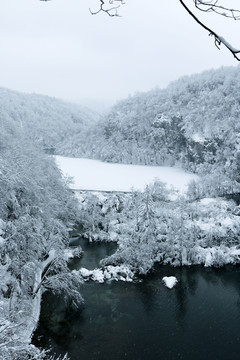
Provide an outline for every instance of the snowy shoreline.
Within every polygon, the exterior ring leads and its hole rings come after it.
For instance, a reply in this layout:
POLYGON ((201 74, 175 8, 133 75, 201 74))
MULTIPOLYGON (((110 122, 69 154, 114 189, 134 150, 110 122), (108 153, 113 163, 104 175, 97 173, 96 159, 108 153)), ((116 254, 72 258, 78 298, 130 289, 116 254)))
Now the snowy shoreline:
MULTIPOLYGON (((179 267, 190 266, 202 266, 206 268, 210 267, 220 267, 216 263, 216 259, 225 259, 225 263, 220 266, 223 267, 229 265, 237 265, 240 259, 240 249, 235 246, 229 248, 225 246, 220 246, 218 247, 213 247, 204 249, 199 247, 194 249, 197 253, 196 254, 196 261, 191 263, 187 261, 183 261, 182 265, 179 267)), ((78 270, 73 270, 73 272, 81 276, 84 282, 88 281, 92 281, 100 283, 104 283, 106 281, 114 281, 133 282, 135 279, 137 282, 137 273, 133 271, 128 264, 123 264, 121 265, 108 265, 101 268, 96 268, 92 270, 82 267, 78 270)), ((163 280, 167 287, 173 287, 177 282, 172 278, 168 280, 169 279, 163 280)), ((159 265, 167 266, 170 263, 158 262, 159 265)), ((173 269, 180 266, 173 266, 172 264, 173 269)))

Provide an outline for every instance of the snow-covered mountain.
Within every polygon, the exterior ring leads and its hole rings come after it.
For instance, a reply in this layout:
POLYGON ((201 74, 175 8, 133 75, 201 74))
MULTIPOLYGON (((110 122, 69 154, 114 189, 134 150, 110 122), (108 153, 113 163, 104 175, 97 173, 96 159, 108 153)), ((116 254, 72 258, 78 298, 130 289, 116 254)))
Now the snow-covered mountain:
POLYGON ((99 118, 98 114, 85 107, 62 101, 51 97, 34 94, 25 94, 3 88, 0 88, 0 116, 1 132, 13 134, 18 131, 27 133, 29 138, 36 142, 43 148, 55 148, 58 143, 69 137, 76 132, 81 133, 87 127, 99 118))

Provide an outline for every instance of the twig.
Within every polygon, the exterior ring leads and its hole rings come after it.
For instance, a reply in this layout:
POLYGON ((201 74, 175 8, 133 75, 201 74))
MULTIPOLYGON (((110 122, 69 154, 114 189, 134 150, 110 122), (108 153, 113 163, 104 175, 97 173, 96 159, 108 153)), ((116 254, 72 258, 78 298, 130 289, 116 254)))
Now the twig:
POLYGON ((120 2, 120 4, 116 6, 111 7, 111 8, 104 9, 105 1, 103 0, 98 0, 100 1, 100 5, 99 10, 98 10, 94 12, 89 8, 90 13, 93 15, 95 15, 101 12, 103 12, 107 14, 108 16, 113 17, 119 17, 118 10, 124 3, 124 1, 122 0, 110 0, 109 3, 112 4, 115 2, 120 2), (114 11, 115 11, 115 13, 111 13, 114 11))
POLYGON ((206 12, 214 12, 225 17, 232 18, 235 20, 240 20, 240 10, 236 9, 227 8, 227 7, 220 5, 218 5, 219 0, 212 0, 208 1, 200 0, 193 0, 194 3, 196 8, 201 11, 206 12))

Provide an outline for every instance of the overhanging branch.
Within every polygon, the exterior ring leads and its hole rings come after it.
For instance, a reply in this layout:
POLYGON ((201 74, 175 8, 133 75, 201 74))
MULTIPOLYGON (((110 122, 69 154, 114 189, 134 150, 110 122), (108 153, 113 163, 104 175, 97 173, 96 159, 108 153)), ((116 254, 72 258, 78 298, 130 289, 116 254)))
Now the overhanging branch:
MULTIPOLYGON (((197 18, 195 14, 190 10, 183 0, 178 0, 192 18, 202 27, 207 31, 209 32, 209 35, 214 37, 214 41, 217 48, 220 49, 220 45, 223 44, 232 54, 236 60, 240 61, 240 50, 238 49, 236 49, 221 36, 217 34, 217 33, 207 26, 201 21, 197 18)), ((203 4, 205 2, 200 1, 196 1, 199 3, 203 4)), ((195 0, 194 0, 195 4, 196 2, 195 0)), ((211 2, 212 1, 208 2, 211 3, 211 2)), ((217 3, 217 1, 214 2, 217 3)), ((205 4, 207 3, 206 1, 205 4)))
MULTIPOLYGON (((240 20, 240 9, 235 9, 221 5, 219 0, 192 0, 195 7, 199 10, 207 13, 212 12, 222 16, 236 20, 240 20)), ((240 61, 240 49, 235 48, 223 37, 219 35, 214 31, 202 22, 190 9, 183 0, 178 0, 192 18, 202 27, 207 31, 208 31, 209 35, 214 37, 214 43, 219 50, 222 43, 232 54, 237 61, 240 61)), ((99 8, 95 11, 89 10, 92 15, 98 14, 102 12, 106 13, 110 17, 119 17, 118 10, 123 4, 125 4, 124 0, 99 0, 99 8), (110 6, 106 5, 109 4, 110 6)), ((49 0, 40 0, 43 1, 51 1, 49 0)))

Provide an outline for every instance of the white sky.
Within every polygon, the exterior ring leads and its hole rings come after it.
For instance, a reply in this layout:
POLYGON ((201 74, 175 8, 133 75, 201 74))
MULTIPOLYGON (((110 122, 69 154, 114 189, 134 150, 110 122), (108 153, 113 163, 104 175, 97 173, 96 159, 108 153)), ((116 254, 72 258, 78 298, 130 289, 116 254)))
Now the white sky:
MULTIPOLYGON (((157 86, 164 87, 171 81, 183 75, 200 72, 206 69, 239 64, 223 47, 220 52, 214 45, 213 39, 185 12, 178 0, 126 0, 126 5, 121 9, 122 18, 111 18, 104 14, 91 17, 88 8, 97 9, 99 0, 53 0, 48 2, 36 0, 0 0, 0 42, 1 46, 0 67, 0 86, 20 91, 41 93, 72 101, 87 102, 96 101, 110 103, 125 97, 138 91, 147 91, 157 86)), ((218 17, 208 13, 207 21, 210 25, 236 47, 240 47, 240 22, 218 17)), ((238 4, 239 0, 228 1, 224 3, 238 4)), ((189 5, 193 0, 185 0, 189 5)))

